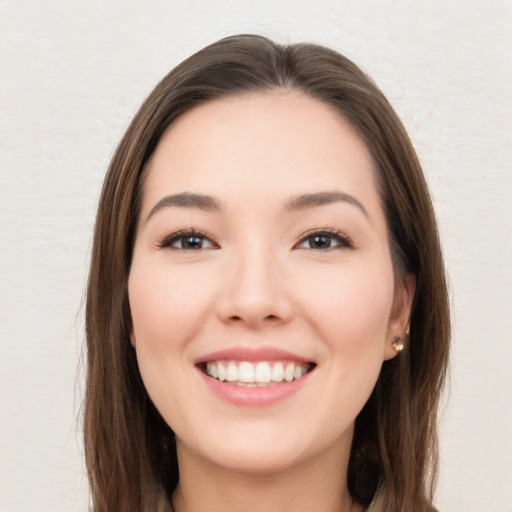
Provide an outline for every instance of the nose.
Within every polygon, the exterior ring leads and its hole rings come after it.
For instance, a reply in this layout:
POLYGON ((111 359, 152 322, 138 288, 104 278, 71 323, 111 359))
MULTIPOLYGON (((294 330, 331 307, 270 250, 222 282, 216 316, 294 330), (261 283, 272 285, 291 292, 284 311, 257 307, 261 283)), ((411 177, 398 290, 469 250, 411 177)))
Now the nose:
POLYGON ((252 329, 256 329, 270 325, 277 325, 289 322, 293 315, 293 307, 290 294, 282 268, 274 254, 263 251, 248 251, 242 255, 238 254, 234 261, 230 261, 223 280, 223 288, 217 304, 219 317, 224 322, 240 324, 252 329))

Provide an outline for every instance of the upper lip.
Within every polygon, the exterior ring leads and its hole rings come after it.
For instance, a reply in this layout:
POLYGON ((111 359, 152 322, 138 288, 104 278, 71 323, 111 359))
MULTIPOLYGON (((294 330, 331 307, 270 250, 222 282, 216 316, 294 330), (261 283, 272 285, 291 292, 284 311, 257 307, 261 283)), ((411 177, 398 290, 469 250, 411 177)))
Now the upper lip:
POLYGON ((292 352, 272 347, 261 347, 257 348, 243 347, 233 347, 209 353, 198 358, 194 364, 202 364, 208 362, 223 360, 231 360, 255 362, 260 361, 273 361, 282 360, 309 363, 313 362, 312 360, 296 354, 292 352))

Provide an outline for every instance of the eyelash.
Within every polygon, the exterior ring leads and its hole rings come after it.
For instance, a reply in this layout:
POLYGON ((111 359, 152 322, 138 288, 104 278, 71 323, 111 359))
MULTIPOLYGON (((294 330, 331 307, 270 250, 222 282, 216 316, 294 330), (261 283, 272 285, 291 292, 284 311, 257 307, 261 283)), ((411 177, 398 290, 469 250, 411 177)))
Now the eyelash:
POLYGON ((307 233, 303 235, 299 241, 294 247, 295 248, 299 246, 306 241, 315 237, 323 237, 332 239, 339 244, 338 245, 322 248, 317 248, 311 247, 306 249, 313 251, 320 251, 332 249, 353 249, 354 247, 353 241, 344 233, 340 231, 333 229, 322 229, 320 230, 314 230, 307 233))
MULTIPOLYGON (((163 239, 158 245, 158 249, 167 249, 186 251, 191 251, 205 249, 218 249, 219 247, 209 236, 200 230, 192 229, 186 229, 178 231, 163 239), (205 240, 212 246, 207 248, 201 247, 196 248, 172 247, 176 242, 183 241, 188 238, 196 238, 201 240, 202 244, 205 240)), ((354 245, 351 239, 345 234, 337 230, 331 229, 323 229, 319 230, 315 230, 305 233, 294 246, 293 249, 297 248, 306 241, 315 237, 324 237, 336 241, 337 245, 321 248, 310 247, 305 249, 312 251, 323 251, 331 249, 353 249, 354 245)))
POLYGON ((157 246, 161 249, 165 249, 167 248, 175 250, 190 251, 203 249, 203 247, 199 247, 198 249, 194 249, 181 247, 173 247, 172 245, 180 240, 184 240, 188 238, 197 238, 208 241, 212 246, 207 249, 216 248, 220 247, 207 235, 199 230, 193 229, 186 229, 178 231, 163 239, 157 246))

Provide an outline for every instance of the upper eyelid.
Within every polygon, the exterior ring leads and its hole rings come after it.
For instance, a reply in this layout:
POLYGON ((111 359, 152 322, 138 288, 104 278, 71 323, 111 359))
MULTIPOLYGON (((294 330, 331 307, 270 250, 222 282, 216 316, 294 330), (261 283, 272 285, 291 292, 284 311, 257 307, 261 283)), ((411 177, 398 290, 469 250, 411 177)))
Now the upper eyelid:
POLYGON ((310 236, 317 234, 326 234, 334 236, 338 235, 341 236, 345 236, 344 233, 337 229, 324 227, 325 228, 315 228, 307 231, 300 236, 301 239, 310 236))
POLYGON ((351 237, 345 233, 339 230, 330 228, 317 228, 319 229, 314 229, 307 232, 301 235, 297 243, 298 244, 302 242, 308 238, 312 236, 319 235, 324 235, 334 237, 345 240, 351 245, 354 245, 351 237))

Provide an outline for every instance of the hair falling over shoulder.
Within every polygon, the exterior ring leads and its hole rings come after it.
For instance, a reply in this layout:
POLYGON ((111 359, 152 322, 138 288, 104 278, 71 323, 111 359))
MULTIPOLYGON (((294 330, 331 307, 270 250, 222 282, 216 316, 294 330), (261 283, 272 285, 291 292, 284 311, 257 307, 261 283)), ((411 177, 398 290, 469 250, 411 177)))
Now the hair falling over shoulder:
POLYGON ((141 190, 148 163, 163 133, 180 115, 198 105, 214 99, 249 91, 296 90, 330 105, 348 121, 368 147, 377 169, 379 191, 386 217, 396 280, 401 281, 407 272, 416 275, 416 285, 407 348, 397 357, 384 363, 376 387, 356 420, 348 477, 349 490, 356 501, 368 506, 380 485, 383 512, 425 512, 431 508, 438 467, 437 423, 439 403, 448 365, 450 333, 449 301, 437 226, 427 185, 414 149, 396 113, 372 80, 347 58, 332 50, 312 44, 279 45, 261 36, 243 35, 226 38, 201 50, 172 70, 153 90, 136 115, 119 144, 108 169, 98 207, 86 301, 87 374, 84 413, 85 454, 94 512, 147 512, 171 510, 171 496, 180 478, 173 432, 154 407, 144 387, 130 340, 131 321, 127 290, 135 231, 141 200, 141 190))

